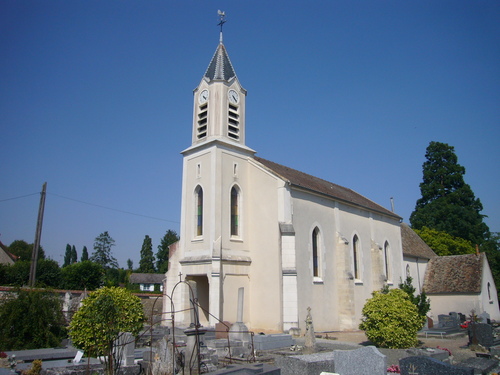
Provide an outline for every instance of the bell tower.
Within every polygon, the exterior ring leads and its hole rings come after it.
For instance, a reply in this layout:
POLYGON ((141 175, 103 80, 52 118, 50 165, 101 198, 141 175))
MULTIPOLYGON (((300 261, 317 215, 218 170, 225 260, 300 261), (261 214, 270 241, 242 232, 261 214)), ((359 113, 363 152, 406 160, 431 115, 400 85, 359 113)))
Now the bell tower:
POLYGON ((221 21, 221 31, 219 44, 199 85, 194 91, 192 146, 200 145, 216 140, 234 145, 245 146, 245 103, 247 91, 240 84, 223 43, 222 30, 223 19, 221 21))

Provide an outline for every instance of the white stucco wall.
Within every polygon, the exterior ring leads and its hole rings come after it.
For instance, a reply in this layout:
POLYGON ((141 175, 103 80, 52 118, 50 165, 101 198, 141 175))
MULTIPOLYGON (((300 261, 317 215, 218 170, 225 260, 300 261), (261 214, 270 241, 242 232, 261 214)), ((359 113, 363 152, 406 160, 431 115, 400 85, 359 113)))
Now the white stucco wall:
MULTIPOLYGON (((404 281, 408 275, 407 276, 407 271, 409 268, 409 275, 412 279, 412 285, 416 290, 416 294, 420 294, 422 291, 426 268, 427 270, 428 259, 419 258, 404 256, 403 259, 403 271, 402 280, 404 281)), ((399 280, 397 280, 396 287, 399 282, 399 280)))

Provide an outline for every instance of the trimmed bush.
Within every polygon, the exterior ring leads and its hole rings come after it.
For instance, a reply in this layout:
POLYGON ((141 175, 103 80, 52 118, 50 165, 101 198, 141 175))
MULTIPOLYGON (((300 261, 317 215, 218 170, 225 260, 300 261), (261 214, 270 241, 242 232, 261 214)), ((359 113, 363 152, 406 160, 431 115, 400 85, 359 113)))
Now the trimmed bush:
POLYGON ((398 349, 413 347, 417 345, 417 332, 423 327, 424 321, 420 315, 417 308, 410 300, 407 293, 399 289, 393 289, 385 294, 377 291, 373 293, 373 297, 367 301, 362 311, 363 318, 359 328, 365 331, 367 338, 378 347, 398 349))

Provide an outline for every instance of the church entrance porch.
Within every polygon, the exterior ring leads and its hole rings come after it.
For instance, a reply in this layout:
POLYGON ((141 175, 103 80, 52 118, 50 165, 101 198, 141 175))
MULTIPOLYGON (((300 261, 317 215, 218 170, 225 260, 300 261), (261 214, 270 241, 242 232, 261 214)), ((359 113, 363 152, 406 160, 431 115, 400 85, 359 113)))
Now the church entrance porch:
MULTIPOLYGON (((198 315, 199 323, 203 326, 209 326, 209 286, 208 277, 205 275, 186 275, 185 281, 190 285, 193 295, 189 297, 190 300, 194 298, 194 302, 197 302, 198 308, 195 308, 194 313, 191 320, 194 324, 195 313, 198 315)), ((191 306, 194 305, 189 301, 191 306)))

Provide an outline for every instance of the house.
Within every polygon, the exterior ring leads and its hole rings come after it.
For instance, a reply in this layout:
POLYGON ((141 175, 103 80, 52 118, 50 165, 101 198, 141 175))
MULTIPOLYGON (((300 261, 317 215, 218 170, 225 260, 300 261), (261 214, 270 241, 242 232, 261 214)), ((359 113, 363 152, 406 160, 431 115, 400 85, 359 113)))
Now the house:
POLYGON ((401 223, 401 232, 404 268, 404 278, 411 277, 417 294, 422 293, 425 274, 429 260, 437 256, 433 250, 424 242, 420 236, 416 233, 405 223, 401 223))
POLYGON ((3 264, 10 265, 14 264, 18 257, 10 253, 8 247, 6 246, 0 241, 0 264, 3 264))
MULTIPOLYGON (((188 309, 193 298, 200 304, 200 324, 213 326, 218 320, 237 321, 238 291, 243 287, 243 321, 251 330, 303 332, 308 306, 311 310, 316 331, 347 330, 358 329, 364 304, 374 290, 380 289, 384 284, 395 285, 403 276, 403 256, 400 225, 401 217, 352 190, 257 156, 255 151, 245 144, 246 91, 239 82, 220 35, 221 40, 198 87, 194 90, 191 146, 183 151, 183 165, 180 240, 170 255, 165 294, 171 296, 176 312, 176 323, 187 326, 192 322, 188 309)), ((171 310, 170 301, 164 300, 164 312, 171 310)))
POLYGON ((163 281, 165 278, 165 274, 145 273, 131 273, 129 280, 130 284, 138 284, 141 291, 149 292, 153 292, 156 290, 163 291, 163 281))
POLYGON ((453 311, 469 315, 473 309, 478 315, 485 311, 489 314, 491 319, 500 321, 500 315, 497 292, 490 267, 485 253, 436 257, 431 259, 428 264, 424 284, 424 289, 431 302, 431 309, 434 319, 440 314, 447 314, 453 311))

